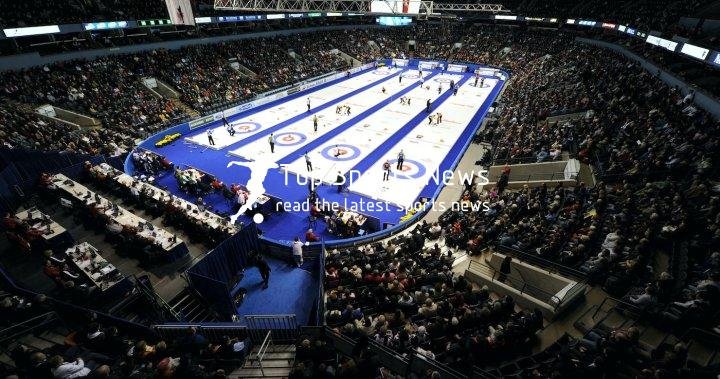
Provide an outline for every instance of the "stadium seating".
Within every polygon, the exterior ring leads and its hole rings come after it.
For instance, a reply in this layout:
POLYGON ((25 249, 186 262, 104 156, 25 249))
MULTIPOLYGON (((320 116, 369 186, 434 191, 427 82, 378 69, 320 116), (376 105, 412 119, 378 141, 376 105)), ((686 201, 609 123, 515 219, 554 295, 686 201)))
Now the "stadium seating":
MULTIPOLYGON (((718 369, 716 355, 701 364, 689 358, 687 339, 667 340, 649 348, 642 340, 651 326, 681 337, 697 328, 713 336, 720 333, 720 257, 719 174, 720 122, 692 101, 694 92, 685 95, 622 54, 577 41, 578 33, 567 28, 535 28, 455 22, 419 22, 407 28, 349 28, 240 39, 53 63, 22 70, 0 72, 0 138, 3 148, 124 157, 142 139, 181 122, 251 100, 258 94, 332 72, 343 72, 353 66, 337 50, 364 64, 382 58, 426 58, 458 63, 475 62, 508 70, 512 74, 486 125, 473 139, 487 147, 483 156, 473 157, 484 167, 503 167, 499 180, 491 185, 467 186, 458 201, 488 204, 488 212, 449 210, 434 224, 421 223, 383 242, 369 242, 327 251, 323 284, 326 310, 316 321, 329 327, 325 332, 351 339, 359 348, 349 354, 323 337, 303 336, 296 341, 292 378, 321 377, 397 377, 373 354, 383 348, 398 361, 416 354, 468 375, 486 372, 499 377, 709 377, 718 369), (508 250, 580 273, 590 285, 618 299, 617 314, 643 317, 643 324, 629 321, 618 327, 593 324, 579 337, 564 336, 543 350, 531 355, 545 324, 537 309, 521 309, 511 295, 494 293, 453 272, 454 260, 465 253, 476 257, 490 250, 508 250), (507 186, 514 165, 546 162, 557 159, 574 159, 593 168, 593 183, 578 179, 576 185, 507 186), (38 114, 37 109, 46 104, 97 120, 93 126, 78 126, 38 114), (142 81, 153 77, 178 93, 173 99, 149 90, 142 81)), ((120 377, 221 378, 244 365, 252 344, 243 333, 205 336, 202 329, 183 327, 180 338, 164 341, 148 329, 137 335, 90 314, 74 318, 57 314, 45 295, 34 298, 1 292, 0 324, 9 333, 26 319, 42 323, 4 340, 13 366, 2 372, 29 378, 62 377, 67 369, 101 378, 108 370, 120 377)), ((527 16, 586 17, 622 23, 671 35, 704 36, 677 26, 678 19, 706 6, 709 1, 552 1, 504 1, 505 6, 527 16)), ((6 27, 116 19, 165 18, 167 11, 162 1, 39 1, 2 1, 0 24, 6 27)), ((231 231, 209 229, 179 208, 111 182, 86 168, 82 176, 88 186, 133 204, 133 209, 154 215, 210 248, 225 240, 231 231)), ((599 33, 580 34, 617 43, 716 96, 720 91, 708 66, 635 42, 599 33)), ((13 248, 23 254, 42 254, 50 247, 28 243, 32 236, 26 224, 18 231, 9 212, 2 227, 13 248)), ((167 175, 174 166, 160 155, 135 153, 131 158, 142 176, 167 175)), ((82 284, 68 292, 65 280, 58 280, 59 297, 86 304, 95 300, 82 284)), ((111 244, 130 257, 153 248, 110 235, 111 244)), ((228 189, 208 175, 202 186, 182 189, 197 197, 228 189)), ((94 37, 66 49, 71 50, 116 46, 115 42, 94 37)), ((165 37, 149 35, 136 40, 120 36, 117 45, 162 41, 165 37)), ((105 217, 77 220, 91 230, 103 232, 105 217)), ((236 29, 188 31, 203 36, 241 33, 236 29)), ((203 1, 194 4, 199 15, 219 15, 203 1)), ((61 199, 40 187, 40 200, 55 204, 61 199)), ((41 269, 48 276, 59 270, 53 262, 41 269)), ((256 24, 241 32, 256 31, 269 26, 256 24)), ((42 188, 49 175, 39 178, 42 188)), ((430 370, 425 377, 440 377, 430 370)))

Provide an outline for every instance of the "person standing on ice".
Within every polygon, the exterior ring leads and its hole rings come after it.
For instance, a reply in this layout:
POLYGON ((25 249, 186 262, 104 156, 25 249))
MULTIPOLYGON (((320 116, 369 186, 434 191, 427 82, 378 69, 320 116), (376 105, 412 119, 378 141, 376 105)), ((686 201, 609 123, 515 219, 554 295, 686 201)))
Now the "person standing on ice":
POLYGON ((343 188, 345 183, 345 179, 341 172, 339 171, 338 170, 336 179, 337 191, 339 193, 343 192, 343 188))
POLYGON ((271 152, 271 153, 275 153, 274 152, 275 141, 274 136, 272 132, 268 138, 268 142, 270 146, 271 152))
POLYGON ((403 165, 404 161, 404 151, 401 149, 398 155, 396 169, 398 170, 402 170, 403 165))
POLYGON ((307 106, 307 112, 310 112, 311 104, 310 97, 308 97, 306 102, 307 106))
POLYGON ((383 181, 388 181, 391 173, 391 166, 388 160, 386 160, 383 164, 383 181))
POLYGON ((215 144, 212 134, 212 129, 208 129, 207 131, 208 143, 212 146, 216 145, 215 144))
POLYGON ((232 161, 228 163, 227 168, 237 165, 250 169, 250 178, 246 185, 248 196, 243 205, 238 209, 237 213, 230 217, 231 223, 234 224, 239 216, 247 211, 251 206, 255 205, 257 199, 265 193, 264 181, 270 169, 280 167, 277 163, 272 160, 252 160, 247 162, 237 161, 232 161))
POLYGON ((313 118, 314 131, 317 132, 318 124, 318 119, 317 115, 314 115, 313 118))
POLYGON ((305 157, 307 171, 313 171, 312 163, 309 156, 307 150, 304 155, 304 159, 305 157))

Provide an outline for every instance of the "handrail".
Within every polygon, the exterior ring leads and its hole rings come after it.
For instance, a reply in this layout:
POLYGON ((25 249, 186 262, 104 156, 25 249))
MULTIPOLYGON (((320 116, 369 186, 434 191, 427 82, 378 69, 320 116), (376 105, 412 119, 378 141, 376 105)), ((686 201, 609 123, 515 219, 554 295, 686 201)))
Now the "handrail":
POLYGON ((283 315, 245 315, 244 317, 250 333, 251 339, 254 343, 258 343, 263 337, 263 332, 273 330, 274 332, 274 339, 283 343, 295 343, 298 337, 298 326, 295 314, 285 314, 283 315))
POLYGON ((591 319, 595 319, 595 317, 600 310, 601 310, 603 306, 607 301, 609 298, 610 297, 605 297, 601 303, 600 303, 591 317, 591 319))
POLYGON ((499 251, 504 253, 508 253, 514 257, 532 264, 546 270, 549 274, 555 272, 585 280, 588 275, 576 269, 569 267, 523 251, 515 248, 499 244, 495 244, 495 248, 499 251), (551 271, 552 269, 556 271, 551 271))
MULTIPOLYGON (((408 377, 412 373, 423 375, 430 369, 434 371, 438 371, 443 379, 463 379, 470 378, 469 374, 461 372, 445 364, 421 354, 414 350, 407 354, 402 354, 371 339, 368 342, 368 348, 378 354, 383 365, 392 371, 404 377, 408 377)), ((334 343, 336 349, 342 354, 351 355, 357 342, 353 339, 327 326, 321 329, 325 336, 329 337, 334 343)), ((482 378, 494 378, 492 374, 482 371, 482 378)), ((475 371, 479 370, 475 367, 475 371)))
POLYGON ((544 163, 548 162, 537 162, 537 155, 530 155, 515 157, 502 158, 496 155, 491 161, 492 165, 512 165, 527 164, 544 163))
MULTIPOLYGON (((52 303, 60 306, 69 308, 77 312, 84 312, 91 313, 104 318, 107 318, 132 330, 141 330, 145 333, 150 334, 155 334, 152 329, 145 325, 124 319, 119 318, 110 314, 100 311, 87 308, 63 301, 51 297, 47 297, 52 303)), ((12 289, 20 293, 24 296, 33 297, 39 295, 39 293, 18 286, 10 276, 0 265, 0 283, 4 278, 4 282, 12 289)))
POLYGON ((520 277, 522 281, 526 283, 528 282, 520 270, 513 266, 511 266, 511 273, 514 270, 520 277))
MULTIPOLYGON (((511 287, 517 290, 522 294, 527 294, 542 301, 546 302, 553 299, 557 299, 557 304, 555 304, 554 309, 556 309, 561 305, 562 305, 565 299, 560 299, 554 294, 548 292, 523 280, 519 280, 519 284, 517 278, 513 277, 512 272, 505 275, 505 280, 511 284, 511 287)), ((475 261, 471 261, 468 267, 468 270, 475 270, 490 276, 492 281, 496 281, 496 276, 504 275, 503 274, 491 266, 475 261)))
MULTIPOLYGON (((508 181, 515 183, 520 182, 543 181, 556 181, 571 180, 571 178, 566 178, 565 172, 540 173, 532 173, 524 175, 515 174, 514 176, 511 171, 508 181)), ((554 163, 552 162, 535 162, 531 163, 526 164, 533 164, 554 163)), ((497 183, 500 176, 498 176, 495 180, 491 180, 490 183, 497 183)), ((563 162, 567 162, 565 161, 557 161, 556 163, 563 162)), ((501 166, 499 165, 493 165, 496 166, 501 166)))
POLYGON ((426 356, 418 352, 418 350, 414 348, 414 354, 411 355, 409 364, 411 368, 414 361, 421 360, 423 361, 432 367, 434 371, 443 372, 441 375, 442 378, 455 379, 462 379, 467 378, 467 375, 460 372, 448 365, 443 364, 432 358, 426 356))
MULTIPOLYGON (((368 340, 369 347, 370 346, 379 351, 381 351, 389 355, 393 356, 397 359, 407 364, 409 361, 407 358, 396 351, 374 340, 368 340)), ((324 329, 326 333, 331 335, 338 339, 341 339, 350 344, 355 345, 356 341, 350 337, 334 330, 326 325, 324 329)))
POLYGON ((182 317, 179 313, 175 312, 169 304, 161 297, 154 291, 147 287, 145 283, 144 283, 135 276, 137 275, 132 275, 133 278, 136 284, 144 294, 150 298, 154 303, 164 311, 169 313, 173 317, 174 321, 181 321, 182 317))
POLYGON ((268 330, 264 340, 257 352, 256 357, 258 361, 260 368, 262 374, 265 375, 263 366, 262 362, 269 348, 272 344, 272 340, 271 336, 272 334, 272 330, 268 330))
POLYGON ((326 256, 327 253, 324 241, 322 238, 321 243, 322 247, 318 257, 318 293, 316 313, 316 323, 320 326, 325 325, 325 308, 326 308, 324 292, 325 292, 324 284, 325 278, 326 256))
POLYGON ((616 308, 620 304, 633 309, 630 310, 635 313, 639 317, 643 312, 643 310, 637 306, 621 299, 610 296, 606 296, 597 308, 592 317, 593 319, 601 309, 604 304, 609 300, 616 302, 612 306, 611 310, 616 308))
POLYGON ((4 342, 15 337, 26 333, 35 329, 61 319, 55 311, 50 311, 23 321, 0 330, 0 342, 4 342), (28 325, 36 321, 41 321, 36 325, 28 325), (19 329, 21 330, 14 331, 14 330, 19 329))

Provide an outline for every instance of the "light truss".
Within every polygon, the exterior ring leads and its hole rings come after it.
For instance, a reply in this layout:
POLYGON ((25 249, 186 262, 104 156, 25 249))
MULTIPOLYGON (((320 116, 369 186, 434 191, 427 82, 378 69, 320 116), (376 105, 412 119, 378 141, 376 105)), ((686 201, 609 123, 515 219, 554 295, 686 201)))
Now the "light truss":
POLYGON ((433 10, 439 12, 456 12, 460 11, 465 12, 478 12, 501 13, 509 13, 511 10, 504 9, 503 5, 499 4, 464 4, 448 3, 450 4, 442 3, 438 3, 433 5, 433 10))
POLYGON ((369 12, 369 1, 347 0, 215 0, 214 5, 215 9, 224 10, 259 11, 298 12, 349 12, 360 13, 369 12))
MULTIPOLYGON (((371 1, 365 0, 214 0, 214 8, 218 10, 227 10, 273 12, 345 12, 359 14, 373 14, 370 10, 371 1)), ((409 0, 413 2, 420 2, 418 15, 426 17, 436 15, 440 12, 480 12, 503 13, 509 12, 500 4, 436 4, 432 1, 426 0, 409 0)))

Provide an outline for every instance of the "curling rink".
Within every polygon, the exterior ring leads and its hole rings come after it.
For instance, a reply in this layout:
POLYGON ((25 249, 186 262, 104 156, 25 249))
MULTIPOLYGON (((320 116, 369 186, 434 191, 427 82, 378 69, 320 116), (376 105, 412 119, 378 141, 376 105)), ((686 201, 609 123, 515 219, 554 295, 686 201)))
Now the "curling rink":
MULTIPOLYGON (((300 203, 307 201, 309 177, 324 184, 317 191, 322 201, 345 204, 359 201, 388 203, 387 207, 375 213, 368 211, 363 213, 377 219, 377 225, 398 223, 412 205, 422 197, 431 197, 442 185, 442 181, 436 182, 437 173, 451 169, 464 152, 474 133, 505 83, 506 78, 495 76, 488 69, 480 72, 485 84, 474 86, 476 73, 428 70, 406 67, 371 68, 306 89, 231 116, 226 117, 236 132, 232 136, 218 118, 206 125, 193 129, 176 143, 162 148, 150 148, 182 168, 191 167, 216 177, 228 185, 235 183, 246 187, 254 200, 256 193, 266 194, 280 201, 300 203), (392 166, 390 180, 383 181, 383 164, 387 160, 392 166), (347 179, 343 192, 337 192, 335 184, 339 174, 347 179), (401 149, 405 156, 403 165, 398 169, 396 160, 401 149), (430 124, 428 116, 442 114, 442 122, 437 123, 437 116, 430 124), (214 145, 209 144, 207 130, 212 130, 214 145), (312 163, 312 171, 307 168, 305 153, 312 163), (269 140, 271 135, 275 145, 272 152, 269 140), (457 85, 457 94, 453 92, 452 84, 457 85), (427 112, 428 100, 432 108, 427 112)), ((284 237, 301 233, 307 228, 307 212, 289 211, 273 215, 277 230, 281 234, 290 229, 284 237)), ((232 204, 220 198, 214 205, 217 212, 229 214, 232 204)), ((174 190, 173 177, 161 183, 180 196, 187 195, 174 190)))
MULTIPOLYGON (((374 83, 381 87, 384 83, 388 86, 395 75, 405 70, 389 68, 381 73, 367 72, 350 78, 336 85, 326 87, 310 93, 306 96, 300 96, 254 114, 234 120, 231 123, 237 131, 234 136, 230 136, 223 124, 211 128, 215 144, 211 146, 208 141, 206 128, 185 139, 189 141, 210 148, 218 150, 241 142, 251 137, 261 133, 273 125, 282 124, 294 117, 307 115, 307 99, 310 98, 311 109, 320 107, 324 104, 333 104, 342 96, 374 83)), ((312 130, 312 119, 303 122, 310 128, 304 128, 304 131, 312 130)))
POLYGON ((485 82, 484 88, 476 88, 467 83, 461 86, 456 96, 451 96, 434 111, 443 114, 442 122, 429 124, 427 118, 423 119, 404 135, 400 141, 388 148, 380 158, 371 163, 370 167, 357 179, 350 184, 349 190, 365 195, 372 198, 405 207, 411 207, 429 181, 442 180, 442 173, 438 171, 442 162, 451 151, 476 113, 491 93, 498 80, 492 79, 485 82), (382 166, 385 161, 389 161, 392 168, 390 180, 382 182, 383 172, 382 166), (404 154, 404 162, 400 170, 397 169, 397 155, 402 150, 404 154))

